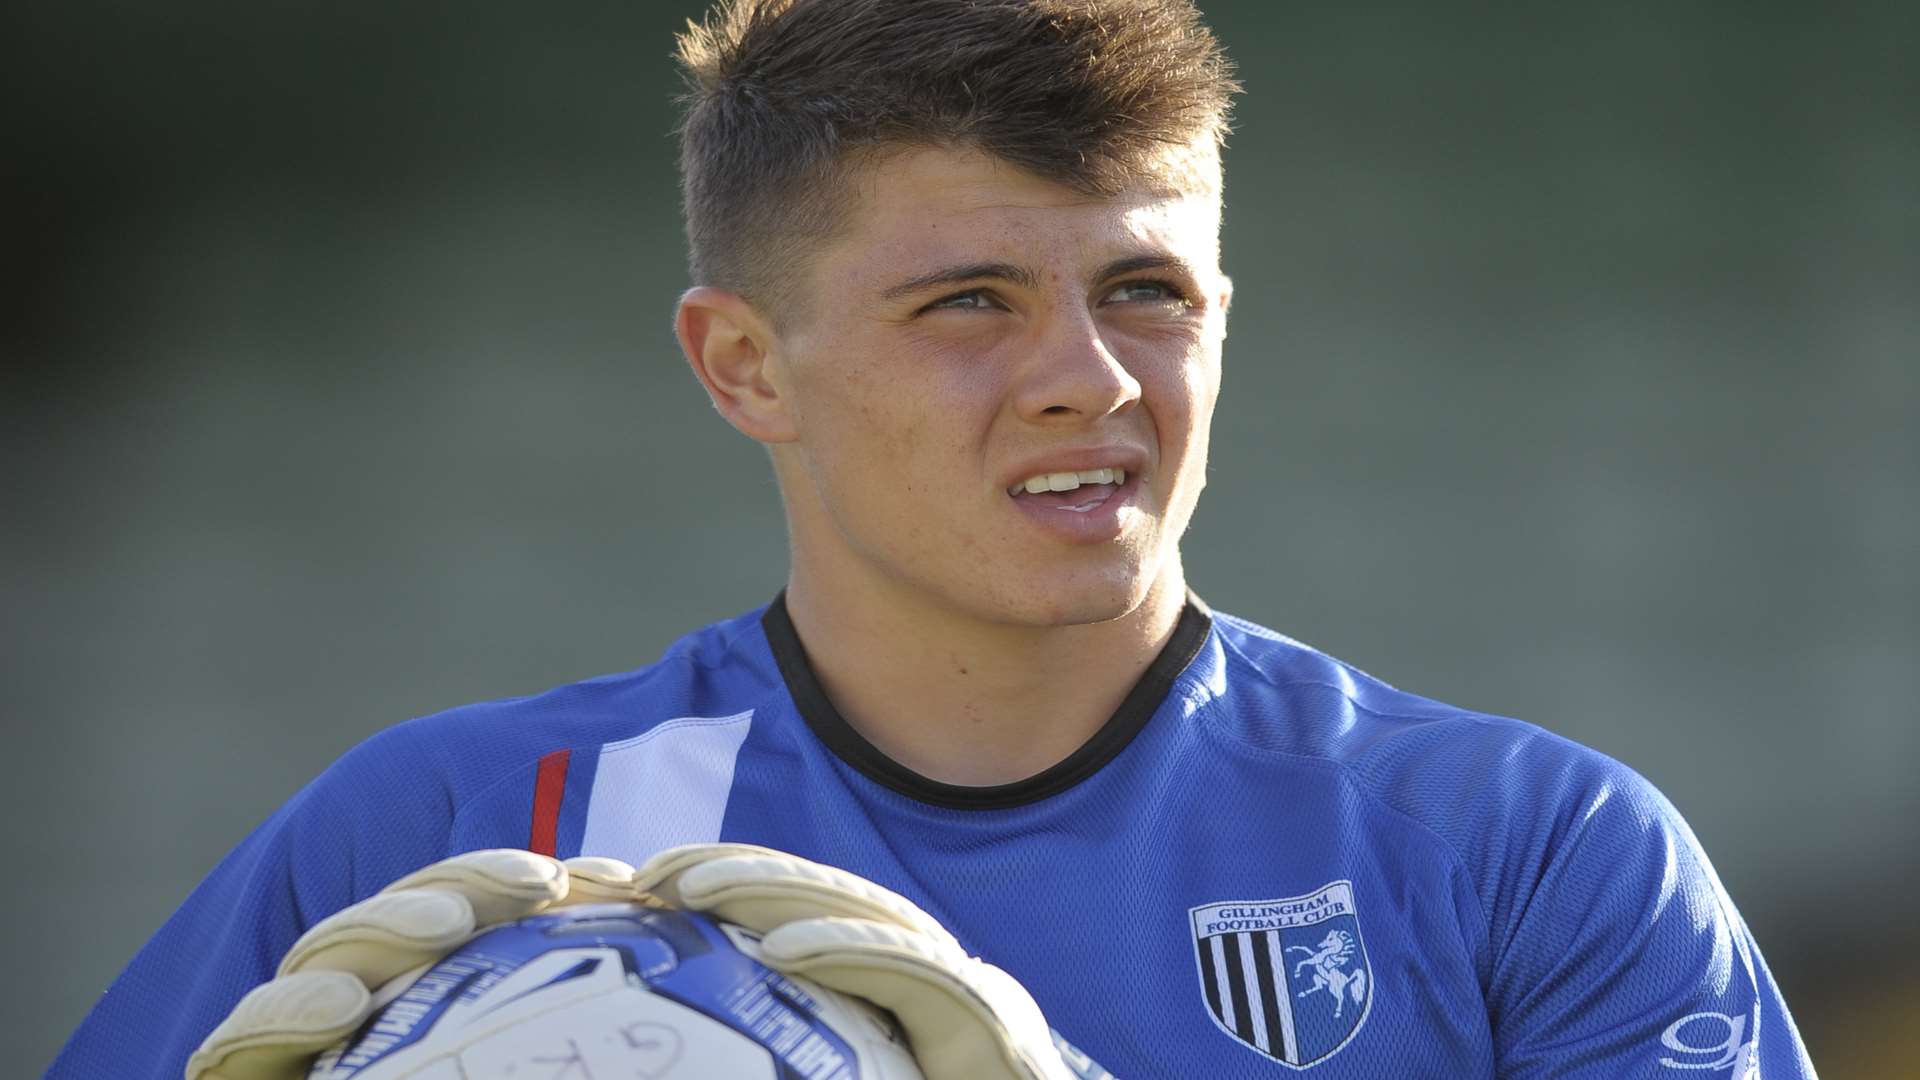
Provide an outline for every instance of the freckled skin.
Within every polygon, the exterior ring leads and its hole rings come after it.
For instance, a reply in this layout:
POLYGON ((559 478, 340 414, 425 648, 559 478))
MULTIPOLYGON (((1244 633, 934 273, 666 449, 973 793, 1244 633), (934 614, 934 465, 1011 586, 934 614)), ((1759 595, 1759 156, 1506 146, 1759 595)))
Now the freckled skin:
POLYGON ((1218 391, 1228 283, 1218 268, 1216 191, 1131 191, 1109 200, 1090 197, 969 151, 918 150, 891 156, 868 172, 850 227, 818 254, 779 345, 798 437, 773 448, 793 535, 796 581, 835 594, 878 592, 973 619, 1034 627, 1108 621, 1137 609, 1156 584, 1181 581, 1177 547, 1203 484, 1210 416, 1218 391), (1008 505, 1006 470, 1059 450, 1111 444, 1146 451, 1139 496, 1116 540, 1094 545, 1069 543, 1036 529, 1008 505), (1008 263, 1031 271, 1034 281, 969 280, 889 299, 887 289, 934 269, 982 263, 1008 263), (1176 257, 1188 270, 1151 269, 1097 280, 1100 267, 1142 253, 1176 257))
POLYGON ((1202 140, 1114 197, 1090 197, 967 149, 897 149, 861 166, 847 228, 820 243, 776 321, 736 294, 705 286, 683 295, 675 326, 696 373, 728 420, 769 447, 787 513, 792 553, 786 604, 825 691, 850 724, 896 762, 945 783, 993 785, 1032 775, 1065 758, 1101 728, 1173 632, 1185 598, 1178 545, 1202 488, 1231 285, 1218 268, 1218 156, 1202 140), (1127 485, 1089 493, 1089 515, 1075 518, 1063 498, 1008 495, 1033 474, 1121 466, 1127 485))

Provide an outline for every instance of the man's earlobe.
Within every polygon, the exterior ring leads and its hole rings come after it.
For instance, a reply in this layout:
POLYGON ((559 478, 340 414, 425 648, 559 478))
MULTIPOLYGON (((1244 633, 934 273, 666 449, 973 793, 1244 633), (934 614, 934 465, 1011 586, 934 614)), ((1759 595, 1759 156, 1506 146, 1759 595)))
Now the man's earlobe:
POLYGON ((796 436, 788 385, 779 353, 780 343, 769 322, 753 305, 737 293, 711 286, 697 286, 683 294, 676 309, 675 330, 684 355, 719 412, 741 432, 763 443, 791 442, 796 436))

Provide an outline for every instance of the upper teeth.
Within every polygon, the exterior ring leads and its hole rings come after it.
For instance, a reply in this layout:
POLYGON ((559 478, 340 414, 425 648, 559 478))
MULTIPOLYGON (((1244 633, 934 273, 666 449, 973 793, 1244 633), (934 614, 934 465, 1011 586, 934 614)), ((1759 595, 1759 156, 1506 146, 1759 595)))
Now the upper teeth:
POLYGON ((1023 490, 1029 493, 1058 492, 1071 491, 1084 484, 1123 484, 1125 479, 1125 470, 1117 468, 1100 468, 1088 470, 1039 474, 1009 488, 1009 494, 1017 494, 1023 490))

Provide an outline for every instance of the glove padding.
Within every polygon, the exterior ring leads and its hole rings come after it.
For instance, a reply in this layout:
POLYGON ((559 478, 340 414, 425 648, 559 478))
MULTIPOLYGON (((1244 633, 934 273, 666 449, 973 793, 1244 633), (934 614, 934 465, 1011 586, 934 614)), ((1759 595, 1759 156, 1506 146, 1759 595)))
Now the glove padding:
POLYGON ((903 896, 848 872, 768 849, 738 844, 697 844, 661 851, 636 871, 634 886, 675 907, 703 912, 762 934, 761 959, 769 966, 874 1003, 895 1015, 927 1080, 1073 1080, 1082 1074, 1065 1063, 1041 1011, 1024 987, 1004 971, 969 955, 943 926, 903 896))
POLYGON ((354 1032, 373 1008, 373 989, 435 962, 488 927, 565 905, 635 899, 632 867, 616 860, 583 857, 564 862, 521 850, 502 849, 470 852, 438 862, 396 881, 382 891, 315 924, 297 940, 282 961, 275 978, 249 992, 191 1055, 185 1071, 186 1080, 303 1080, 314 1056, 354 1032))

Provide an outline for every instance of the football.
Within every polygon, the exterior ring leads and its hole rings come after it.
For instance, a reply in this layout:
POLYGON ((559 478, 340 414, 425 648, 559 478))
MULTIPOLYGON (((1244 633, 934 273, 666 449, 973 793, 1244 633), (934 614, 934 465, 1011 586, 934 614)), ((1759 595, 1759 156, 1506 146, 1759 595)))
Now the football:
POLYGON ((597 904, 565 909, 490 929, 428 969, 383 987, 371 1018, 345 1042, 321 1055, 309 1072, 309 1080, 554 1080, 561 1078, 637 1078, 667 1080, 922 1080, 891 1016, 858 1000, 776 972, 757 961, 754 935, 700 915, 628 904, 597 904))

